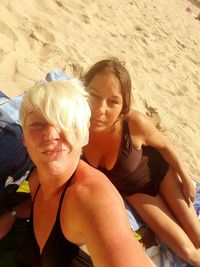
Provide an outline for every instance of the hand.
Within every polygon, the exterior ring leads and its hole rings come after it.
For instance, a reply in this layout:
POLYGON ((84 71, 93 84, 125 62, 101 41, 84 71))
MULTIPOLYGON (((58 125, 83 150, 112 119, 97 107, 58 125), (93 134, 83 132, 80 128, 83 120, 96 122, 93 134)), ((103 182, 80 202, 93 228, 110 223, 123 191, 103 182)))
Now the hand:
POLYGON ((196 194, 195 186, 193 184, 191 179, 187 179, 189 180, 187 182, 183 182, 182 187, 183 193, 185 197, 186 201, 188 205, 189 206, 190 206, 194 205, 195 199, 195 192, 196 194))
POLYGON ((31 208, 31 199, 27 199, 27 200, 14 207, 14 211, 15 210, 17 214, 16 217, 19 218, 28 218, 29 216, 29 215, 31 208))
POLYGON ((0 226, 1 224, 0 231, 0 239, 2 239, 11 229, 15 221, 15 217, 13 217, 11 216, 10 211, 6 211, 0 215, 0 226))

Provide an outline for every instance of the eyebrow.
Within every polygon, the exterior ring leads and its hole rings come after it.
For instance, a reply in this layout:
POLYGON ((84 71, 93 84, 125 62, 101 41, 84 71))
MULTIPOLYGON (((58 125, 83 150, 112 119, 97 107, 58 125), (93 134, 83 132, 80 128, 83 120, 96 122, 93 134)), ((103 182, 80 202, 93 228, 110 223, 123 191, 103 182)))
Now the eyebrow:
POLYGON ((123 99, 121 97, 114 95, 110 97, 112 97, 112 98, 120 100, 123 99))
POLYGON ((98 94, 99 94, 99 91, 94 87, 88 87, 90 91, 94 92, 98 94))
MULTIPOLYGON (((121 100, 121 96, 116 95, 112 95, 111 98, 119 100, 121 100)), ((99 91, 94 87, 89 87, 89 88, 97 93, 99 93, 99 91)))

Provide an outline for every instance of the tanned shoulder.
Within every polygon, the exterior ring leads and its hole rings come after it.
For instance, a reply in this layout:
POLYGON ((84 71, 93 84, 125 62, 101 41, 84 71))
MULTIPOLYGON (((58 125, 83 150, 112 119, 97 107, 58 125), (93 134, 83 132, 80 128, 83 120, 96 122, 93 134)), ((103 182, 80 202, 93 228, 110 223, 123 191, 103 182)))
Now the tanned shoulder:
POLYGON ((91 191, 95 188, 97 189, 95 190, 101 189, 105 187, 109 187, 109 188, 113 187, 112 183, 109 180, 102 172, 95 168, 91 166, 87 163, 81 160, 80 161, 76 171, 75 177, 76 185, 76 189, 79 190, 87 190, 91 191))
POLYGON ((149 127, 149 125, 152 125, 151 121, 149 120, 147 116, 137 111, 133 110, 129 116, 128 118, 128 122, 130 133, 133 138, 134 143, 137 148, 141 147, 141 145, 145 143, 145 139, 147 127, 149 127))
POLYGON ((144 114, 135 110, 133 110, 128 117, 128 119, 129 127, 135 129, 133 128, 140 129, 144 127, 145 127, 146 123, 151 121, 149 119, 145 114, 144 114))

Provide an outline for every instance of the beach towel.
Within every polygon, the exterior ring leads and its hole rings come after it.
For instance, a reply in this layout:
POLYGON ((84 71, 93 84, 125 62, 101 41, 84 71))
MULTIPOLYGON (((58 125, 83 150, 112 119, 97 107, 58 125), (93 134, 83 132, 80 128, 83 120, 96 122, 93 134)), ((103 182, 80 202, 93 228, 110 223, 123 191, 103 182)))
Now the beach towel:
POLYGON ((19 186, 28 176, 33 166, 32 161, 31 161, 25 148, 22 143, 22 131, 21 126, 19 120, 19 116, 18 112, 21 101, 21 96, 11 99, 8 98, 4 93, 0 91, 0 213, 11 206, 10 199, 13 198, 12 194, 16 192, 19 186))

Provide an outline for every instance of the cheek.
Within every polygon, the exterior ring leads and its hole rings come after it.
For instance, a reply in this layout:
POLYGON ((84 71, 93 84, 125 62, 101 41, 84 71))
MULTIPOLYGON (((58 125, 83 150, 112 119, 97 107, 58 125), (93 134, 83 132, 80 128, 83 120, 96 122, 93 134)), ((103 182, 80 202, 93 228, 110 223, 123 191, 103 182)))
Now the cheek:
POLYGON ((29 153, 31 146, 30 142, 28 142, 28 141, 25 137, 23 143, 29 153))
POLYGON ((91 100, 90 101, 90 107, 92 111, 98 107, 98 102, 93 99, 91 100))
POLYGON ((24 146, 27 147, 28 141, 28 137, 27 139, 26 134, 25 131, 23 137, 22 141, 24 146))
POLYGON ((36 136, 33 135, 29 133, 27 133, 29 134, 25 133, 23 139, 23 145, 28 149, 26 150, 32 149, 36 147, 36 140, 37 140, 36 136))
POLYGON ((113 120, 116 120, 119 116, 121 112, 121 109, 117 109, 110 111, 110 112, 109 116, 113 118, 113 120))

